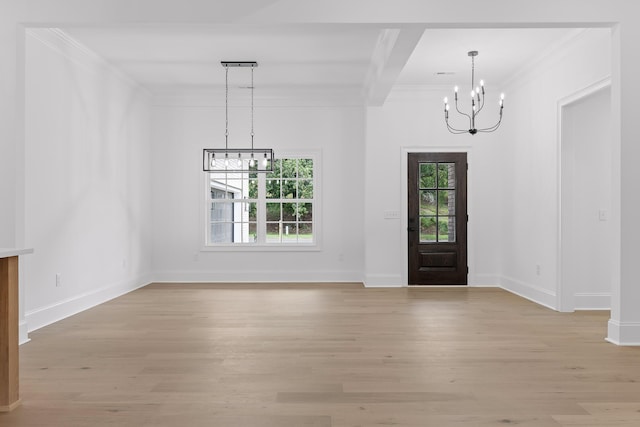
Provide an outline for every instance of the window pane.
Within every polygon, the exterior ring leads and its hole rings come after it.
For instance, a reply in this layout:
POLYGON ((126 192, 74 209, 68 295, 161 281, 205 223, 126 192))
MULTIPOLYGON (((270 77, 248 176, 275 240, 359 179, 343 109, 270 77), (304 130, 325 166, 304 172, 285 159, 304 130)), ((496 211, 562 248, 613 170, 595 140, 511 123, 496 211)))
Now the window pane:
POLYGON ((313 243, 313 227, 312 223, 298 223, 298 243, 313 243))
POLYGON ((257 221, 257 203, 253 202, 250 202, 249 205, 249 221, 257 221))
POLYGON ((438 242, 456 242, 455 229, 455 217, 451 216, 449 217, 438 217, 438 242))
POLYGON ((280 238, 280 223, 267 223, 267 229, 266 242, 269 243, 280 243, 281 239, 280 238))
POLYGON ((249 181, 249 188, 248 197, 252 199, 257 199, 258 197, 258 180, 256 179, 252 179, 250 180, 249 181))
POLYGON ((257 223, 253 222, 251 223, 249 223, 249 242, 251 243, 255 243, 257 240, 257 223))
POLYGON ((219 222, 210 224, 210 242, 219 244, 224 243, 233 243, 233 223, 224 222, 219 222))
POLYGON ((228 193, 225 191, 218 188, 211 188, 211 199, 223 199, 227 198, 228 193))
POLYGON ((298 177, 301 178, 312 178, 313 176, 313 159, 299 159, 298 164, 298 177))
POLYGON ((212 202, 211 207, 210 218, 211 222, 229 221, 233 221, 233 204, 224 202, 212 202))
POLYGON ((310 180, 300 180, 298 183, 298 198, 303 199, 312 199, 313 197, 313 182, 310 180))
POLYGON ((281 181, 277 179, 267 179, 266 184, 266 198, 269 199, 279 199, 281 194, 281 181))
POLYGON ((438 188, 456 188, 455 177, 455 163, 440 163, 438 166, 438 188))
POLYGON ((269 221, 280 221, 281 219, 281 204, 279 203, 266 203, 266 220, 269 221))
POLYGON ((438 211, 439 215, 455 215, 455 190, 445 190, 443 191, 438 191, 438 211))
POLYGON ((419 185, 421 189, 425 189, 436 188, 436 182, 435 178, 436 164, 434 163, 420 163, 420 180, 419 185))
POLYGON ((282 189, 282 198, 291 199, 297 198, 297 181, 295 180, 287 180, 283 182, 282 189))
POLYGON ((285 243, 296 243, 297 241, 297 224, 295 223, 283 223, 283 229, 282 242, 285 243))
POLYGON ((282 206, 282 217, 283 221, 294 221, 298 218, 296 216, 297 210, 297 204, 295 203, 283 203, 282 206))
POLYGON ((298 206, 298 220, 301 221, 312 221, 313 219, 313 214, 312 203, 299 203, 298 206))
POLYGON ((297 160, 295 159, 283 159, 282 162, 282 177, 285 178, 296 178, 297 176, 297 160))
POLYGON ((431 242, 436 242, 436 225, 437 223, 435 215, 430 217, 420 217, 420 243, 431 242))
POLYGON ((420 215, 436 215, 436 190, 420 190, 420 215))

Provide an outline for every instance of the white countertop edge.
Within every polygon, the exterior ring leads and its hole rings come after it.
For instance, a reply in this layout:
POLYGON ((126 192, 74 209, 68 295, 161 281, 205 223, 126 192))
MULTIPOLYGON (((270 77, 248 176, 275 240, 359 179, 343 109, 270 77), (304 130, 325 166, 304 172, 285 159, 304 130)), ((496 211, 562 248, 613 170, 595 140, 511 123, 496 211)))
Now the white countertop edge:
POLYGON ((35 251, 31 248, 0 248, 0 258, 5 258, 10 257, 27 254, 33 253, 35 251))

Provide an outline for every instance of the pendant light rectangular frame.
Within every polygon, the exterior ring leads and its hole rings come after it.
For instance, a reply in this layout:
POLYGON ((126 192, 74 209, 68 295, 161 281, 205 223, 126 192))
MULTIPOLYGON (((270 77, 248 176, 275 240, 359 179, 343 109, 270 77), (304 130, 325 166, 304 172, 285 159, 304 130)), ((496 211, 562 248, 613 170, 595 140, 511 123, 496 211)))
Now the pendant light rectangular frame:
POLYGON ((227 149, 221 148, 219 149, 203 149, 203 172, 210 172, 250 173, 263 172, 273 172, 274 156, 273 149, 253 148, 239 149, 227 149), (252 158, 255 160, 254 166, 249 165, 252 158))

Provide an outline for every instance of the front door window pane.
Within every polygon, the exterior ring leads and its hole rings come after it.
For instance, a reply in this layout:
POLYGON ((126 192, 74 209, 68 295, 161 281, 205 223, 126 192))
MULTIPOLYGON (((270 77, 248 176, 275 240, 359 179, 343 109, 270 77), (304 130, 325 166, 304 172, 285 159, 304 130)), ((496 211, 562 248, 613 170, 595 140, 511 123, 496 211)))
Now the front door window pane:
POLYGON ((436 215, 436 190, 419 190, 420 198, 420 215, 436 215))

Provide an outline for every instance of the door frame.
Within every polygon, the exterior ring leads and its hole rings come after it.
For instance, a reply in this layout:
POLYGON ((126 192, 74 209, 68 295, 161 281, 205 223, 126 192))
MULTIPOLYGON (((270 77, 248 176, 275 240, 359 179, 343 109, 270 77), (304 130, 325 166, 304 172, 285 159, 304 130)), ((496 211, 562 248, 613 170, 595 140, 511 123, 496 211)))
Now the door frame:
POLYGON ((469 220, 467 224, 467 260, 469 269, 467 286, 477 286, 478 280, 476 276, 474 247, 475 239, 474 231, 472 195, 474 194, 473 189, 472 146, 468 145, 454 145, 450 146, 402 146, 400 156, 401 165, 400 172, 401 198, 400 229, 402 253, 402 262, 401 283, 403 287, 408 287, 408 270, 409 266, 408 245, 408 233, 406 232, 408 225, 408 185, 407 181, 408 173, 408 153, 466 153, 469 166, 467 173, 467 213, 469 216, 469 220))
MULTIPOLYGON (((556 256, 557 260, 556 277, 556 299, 555 310, 562 312, 575 312, 574 290, 570 283, 565 283, 564 278, 566 271, 563 254, 566 243, 566 232, 563 234, 563 204, 567 203, 567 196, 563 191, 564 182, 563 178, 564 170, 563 166, 564 162, 562 153, 564 142, 564 124, 563 119, 565 108, 594 94, 611 86, 612 82, 611 77, 606 77, 559 100, 557 104, 557 178, 557 231, 556 256)), ((619 188, 620 179, 619 168, 619 157, 613 150, 612 155, 613 166, 612 164, 612 197, 611 212, 609 218, 612 233, 611 238, 611 249, 614 259, 619 259, 619 251, 621 235, 620 230, 620 216, 619 203, 616 203, 616 192, 619 188)), ((612 285, 620 281, 620 263, 612 263, 612 285)))

